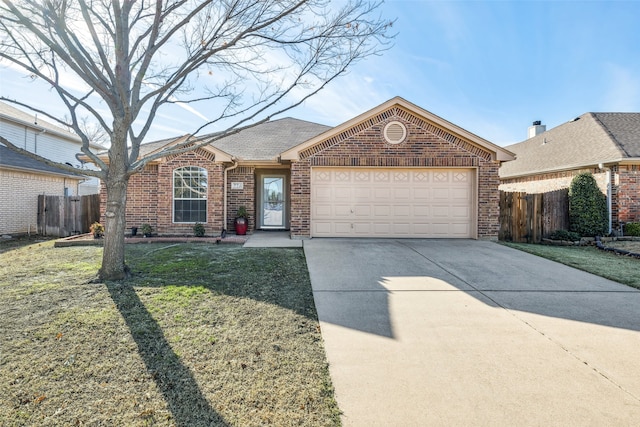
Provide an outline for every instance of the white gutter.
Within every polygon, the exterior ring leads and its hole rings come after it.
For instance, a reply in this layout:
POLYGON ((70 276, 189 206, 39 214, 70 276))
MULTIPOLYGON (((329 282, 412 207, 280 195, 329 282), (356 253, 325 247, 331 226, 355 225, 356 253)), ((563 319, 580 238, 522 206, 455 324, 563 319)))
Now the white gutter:
POLYGON ((223 228, 221 233, 221 237, 224 238, 226 234, 227 218, 227 175, 228 171, 232 170, 238 167, 238 161, 232 157, 233 165, 229 167, 224 169, 223 198, 223 228))

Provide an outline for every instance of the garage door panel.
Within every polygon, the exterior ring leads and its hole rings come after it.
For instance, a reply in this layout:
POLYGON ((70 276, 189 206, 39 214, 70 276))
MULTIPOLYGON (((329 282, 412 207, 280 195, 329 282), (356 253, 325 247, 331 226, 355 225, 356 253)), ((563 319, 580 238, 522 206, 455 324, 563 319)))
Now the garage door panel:
POLYGON ((447 206, 434 206, 432 210, 432 216, 435 218, 448 218, 450 215, 450 208, 447 204, 447 206))
POLYGON ((469 198, 469 190, 465 188, 452 188, 450 191, 450 196, 452 200, 468 200, 469 198))
POLYGON ((397 205, 397 204, 393 206, 393 217, 397 218, 401 218, 404 219, 412 216, 412 206, 408 204, 404 205, 397 205))
POLYGON ((350 187, 342 186, 336 186, 338 187, 334 187, 333 194, 333 200, 336 201, 348 201, 352 198, 351 189, 350 187))
POLYGON ((394 201, 395 200, 410 200, 411 198, 411 189, 410 187, 406 187, 404 188, 393 188, 393 192, 392 192, 394 201))
POLYGON ((380 200, 384 201, 388 203, 388 202, 392 195, 391 188, 387 187, 377 187, 372 190, 373 194, 373 200, 380 200))
POLYGON ((353 231, 355 235, 368 236, 372 233, 372 224, 369 222, 358 222, 353 224, 353 231))
POLYGON ((335 222, 334 225, 334 230, 337 235, 346 236, 347 236, 351 235, 352 231, 352 226, 351 222, 335 222))
POLYGON ((332 215, 336 218, 349 218, 351 215, 351 206, 349 205, 334 205, 334 211, 333 209, 334 215, 332 215))
POLYGON ((465 223, 461 223, 457 224, 452 224, 451 227, 451 233, 455 235, 461 235, 459 236, 467 235, 470 233, 470 229, 469 224, 465 223))
POLYGON ((430 226, 430 224, 426 223, 413 223, 413 233, 416 234, 421 235, 425 235, 429 234, 430 226))
POLYGON ((373 223, 373 229, 374 233, 378 236, 387 236, 391 234, 391 224, 389 223, 373 223))
POLYGON ((432 192, 432 199, 435 200, 447 200, 445 201, 451 200, 451 191, 453 191, 449 188, 434 188, 432 192))
MULTIPOLYGON (((413 187, 412 189, 413 193, 413 199, 416 200, 428 200, 430 197, 430 192, 428 188, 421 186, 417 187, 413 187)), ((423 185, 421 184, 415 184, 418 185, 423 185)))
POLYGON ((391 181, 391 175, 389 171, 379 170, 374 170, 373 173, 373 178, 374 182, 378 183, 389 182, 391 181))
POLYGON ((374 216, 374 218, 391 218, 392 212, 392 206, 386 205, 377 205, 377 204, 373 206, 374 216))
POLYGON ((312 236, 319 237, 341 236, 384 237, 473 237, 472 226, 474 219, 472 206, 473 194, 474 171, 470 169, 355 168, 351 169, 315 167, 312 171, 312 215, 311 222, 312 236))
POLYGON ((357 187, 352 189, 352 194, 356 201, 357 200, 369 200, 371 197, 371 193, 372 189, 370 188, 361 188, 357 187))
POLYGON ((452 219, 453 218, 466 220, 470 219, 470 212, 468 207, 466 206, 455 206, 450 209, 452 219))
POLYGON ((314 221, 313 224, 313 228, 314 234, 319 235, 327 235, 332 233, 333 231, 333 227, 331 222, 321 221, 314 221))
POLYGON ((412 228, 410 223, 394 223, 393 222, 392 227, 393 234, 401 236, 406 236, 412 234, 412 228))
POLYGON ((319 186, 315 186, 312 194, 317 202, 326 201, 330 201, 333 199, 332 194, 332 189, 331 187, 319 186))
POLYGON ((415 205, 412 207, 413 211, 414 218, 421 219, 423 219, 429 217, 431 210, 430 206, 426 205, 415 205))
POLYGON ((354 209, 353 210, 355 217, 364 218, 370 218, 372 214, 372 207, 369 205, 356 205, 354 209))
POLYGON ((315 204, 313 210, 314 208, 314 216, 317 217, 329 217, 331 216, 333 211, 333 207, 331 205, 319 204, 315 204))

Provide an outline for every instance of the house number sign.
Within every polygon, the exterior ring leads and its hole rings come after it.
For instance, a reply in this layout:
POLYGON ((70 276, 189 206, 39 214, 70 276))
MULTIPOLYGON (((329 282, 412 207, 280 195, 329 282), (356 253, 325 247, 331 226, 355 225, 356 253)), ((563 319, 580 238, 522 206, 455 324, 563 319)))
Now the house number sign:
POLYGON ((234 190, 243 190, 243 182, 231 182, 231 189, 234 190))

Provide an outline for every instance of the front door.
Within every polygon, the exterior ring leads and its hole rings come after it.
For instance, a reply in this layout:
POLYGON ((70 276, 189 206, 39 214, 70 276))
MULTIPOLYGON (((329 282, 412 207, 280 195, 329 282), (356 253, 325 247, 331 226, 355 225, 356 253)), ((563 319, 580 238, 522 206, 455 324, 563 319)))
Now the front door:
POLYGON ((261 195, 260 206, 261 224, 262 228, 282 229, 286 228, 285 190, 285 175, 269 175, 261 175, 261 195))

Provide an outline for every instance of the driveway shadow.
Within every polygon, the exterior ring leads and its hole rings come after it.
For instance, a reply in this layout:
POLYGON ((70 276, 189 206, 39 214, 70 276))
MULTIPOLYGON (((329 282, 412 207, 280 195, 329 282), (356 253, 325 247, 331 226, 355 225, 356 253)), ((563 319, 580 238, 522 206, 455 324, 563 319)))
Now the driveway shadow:
POLYGON ((640 298, 640 291, 557 263, 490 242, 466 240, 383 239, 314 239, 304 243, 317 308, 320 320, 344 327, 389 338, 394 338, 390 300, 396 292, 451 292, 462 291, 492 307, 498 307, 636 331, 640 331, 640 313, 637 309, 640 298))
POLYGON ((194 426, 228 426, 227 422, 213 409, 201 391, 190 370, 179 359, 164 336, 160 327, 147 310, 132 286, 125 283, 107 283, 107 288, 113 301, 124 319, 138 348, 138 352, 168 405, 177 426, 189 427, 194 426))

